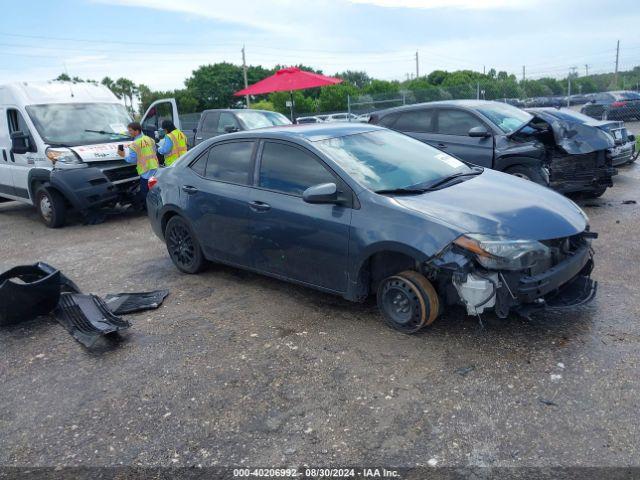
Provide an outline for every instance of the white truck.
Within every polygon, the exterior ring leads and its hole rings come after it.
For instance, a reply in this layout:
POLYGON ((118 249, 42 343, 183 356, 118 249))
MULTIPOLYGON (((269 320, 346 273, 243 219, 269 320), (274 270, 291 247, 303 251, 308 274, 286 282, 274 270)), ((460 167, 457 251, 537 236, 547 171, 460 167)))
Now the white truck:
POLYGON ((130 115, 114 94, 105 86, 88 83, 50 81, 46 82, 25 82, 0 85, 0 202, 15 200, 34 205, 47 226, 54 228, 64 225, 67 211, 73 209, 86 216, 97 209, 130 202, 139 181, 134 165, 128 164, 116 154, 119 145, 127 146, 131 140, 125 128, 131 120, 130 115))

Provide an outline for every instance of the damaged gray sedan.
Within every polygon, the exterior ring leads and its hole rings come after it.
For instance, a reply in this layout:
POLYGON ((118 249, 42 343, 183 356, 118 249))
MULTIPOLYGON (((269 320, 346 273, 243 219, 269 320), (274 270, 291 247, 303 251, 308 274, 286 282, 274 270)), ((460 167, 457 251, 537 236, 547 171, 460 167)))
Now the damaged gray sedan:
POLYGON ((372 125, 354 124, 323 124, 264 129, 225 135, 201 144, 149 182, 148 213, 154 231, 167 245, 168 253, 178 270, 196 274, 210 261, 224 263, 343 296, 351 301, 362 301, 374 294, 387 325, 406 333, 416 333, 453 305, 462 305, 470 316, 493 310, 500 318, 547 307, 564 308, 587 302, 595 295, 596 283, 589 278, 593 266, 591 242, 596 235, 589 230, 587 217, 575 203, 555 192, 526 180, 466 163, 410 137, 372 125))

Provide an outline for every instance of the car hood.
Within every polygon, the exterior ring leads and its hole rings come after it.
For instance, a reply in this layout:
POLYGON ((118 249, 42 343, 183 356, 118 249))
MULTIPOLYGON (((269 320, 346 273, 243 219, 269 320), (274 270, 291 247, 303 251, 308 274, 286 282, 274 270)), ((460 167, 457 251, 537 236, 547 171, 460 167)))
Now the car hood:
POLYGON ((534 117, 529 123, 522 126, 518 131, 536 119, 542 120, 550 126, 552 130, 556 144, 568 154, 585 154, 600 150, 605 150, 614 146, 613 138, 599 127, 575 121, 562 120, 546 112, 531 112, 534 117))
POLYGON ((588 219, 582 211, 574 202, 551 190, 528 181, 503 173, 485 169, 483 173, 461 183, 439 190, 418 195, 407 195, 393 197, 402 206, 459 228, 461 233, 479 233, 508 236, 515 239, 538 240, 546 240, 570 236, 584 231, 587 225, 588 219))
POLYGON ((85 162, 93 162, 104 161, 123 160, 117 153, 118 145, 123 145, 127 148, 132 141, 125 139, 117 142, 75 146, 69 147, 85 162))

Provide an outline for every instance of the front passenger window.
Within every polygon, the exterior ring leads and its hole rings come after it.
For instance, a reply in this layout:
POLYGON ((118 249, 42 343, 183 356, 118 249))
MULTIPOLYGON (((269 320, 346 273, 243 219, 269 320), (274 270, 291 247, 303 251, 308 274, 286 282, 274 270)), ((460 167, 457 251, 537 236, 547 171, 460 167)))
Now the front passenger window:
POLYGON ((470 113, 460 110, 440 110, 438 113, 438 124, 437 133, 447 135, 451 135, 466 136, 471 128, 484 126, 482 122, 476 117, 470 113))

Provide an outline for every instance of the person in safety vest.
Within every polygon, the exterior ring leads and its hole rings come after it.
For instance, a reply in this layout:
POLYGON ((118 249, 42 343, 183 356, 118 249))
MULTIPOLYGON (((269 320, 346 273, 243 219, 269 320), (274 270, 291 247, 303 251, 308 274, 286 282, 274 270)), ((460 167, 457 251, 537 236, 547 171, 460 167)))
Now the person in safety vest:
POLYGON ((165 166, 170 166, 179 158, 187 152, 187 137, 182 131, 176 128, 172 121, 168 120, 164 120, 162 123, 162 128, 166 133, 163 140, 158 148, 158 153, 164 155, 164 162, 165 166))
POLYGON ((146 197, 148 193, 148 179, 156 173, 159 167, 159 163, 156 154, 156 146, 154 140, 143 134, 141 125, 137 122, 133 122, 127 125, 128 134, 135 139, 129 144, 129 153, 125 156, 124 150, 118 150, 119 156, 125 159, 126 163, 135 163, 140 180, 140 184, 137 201, 139 207, 145 210, 146 204, 146 197))

